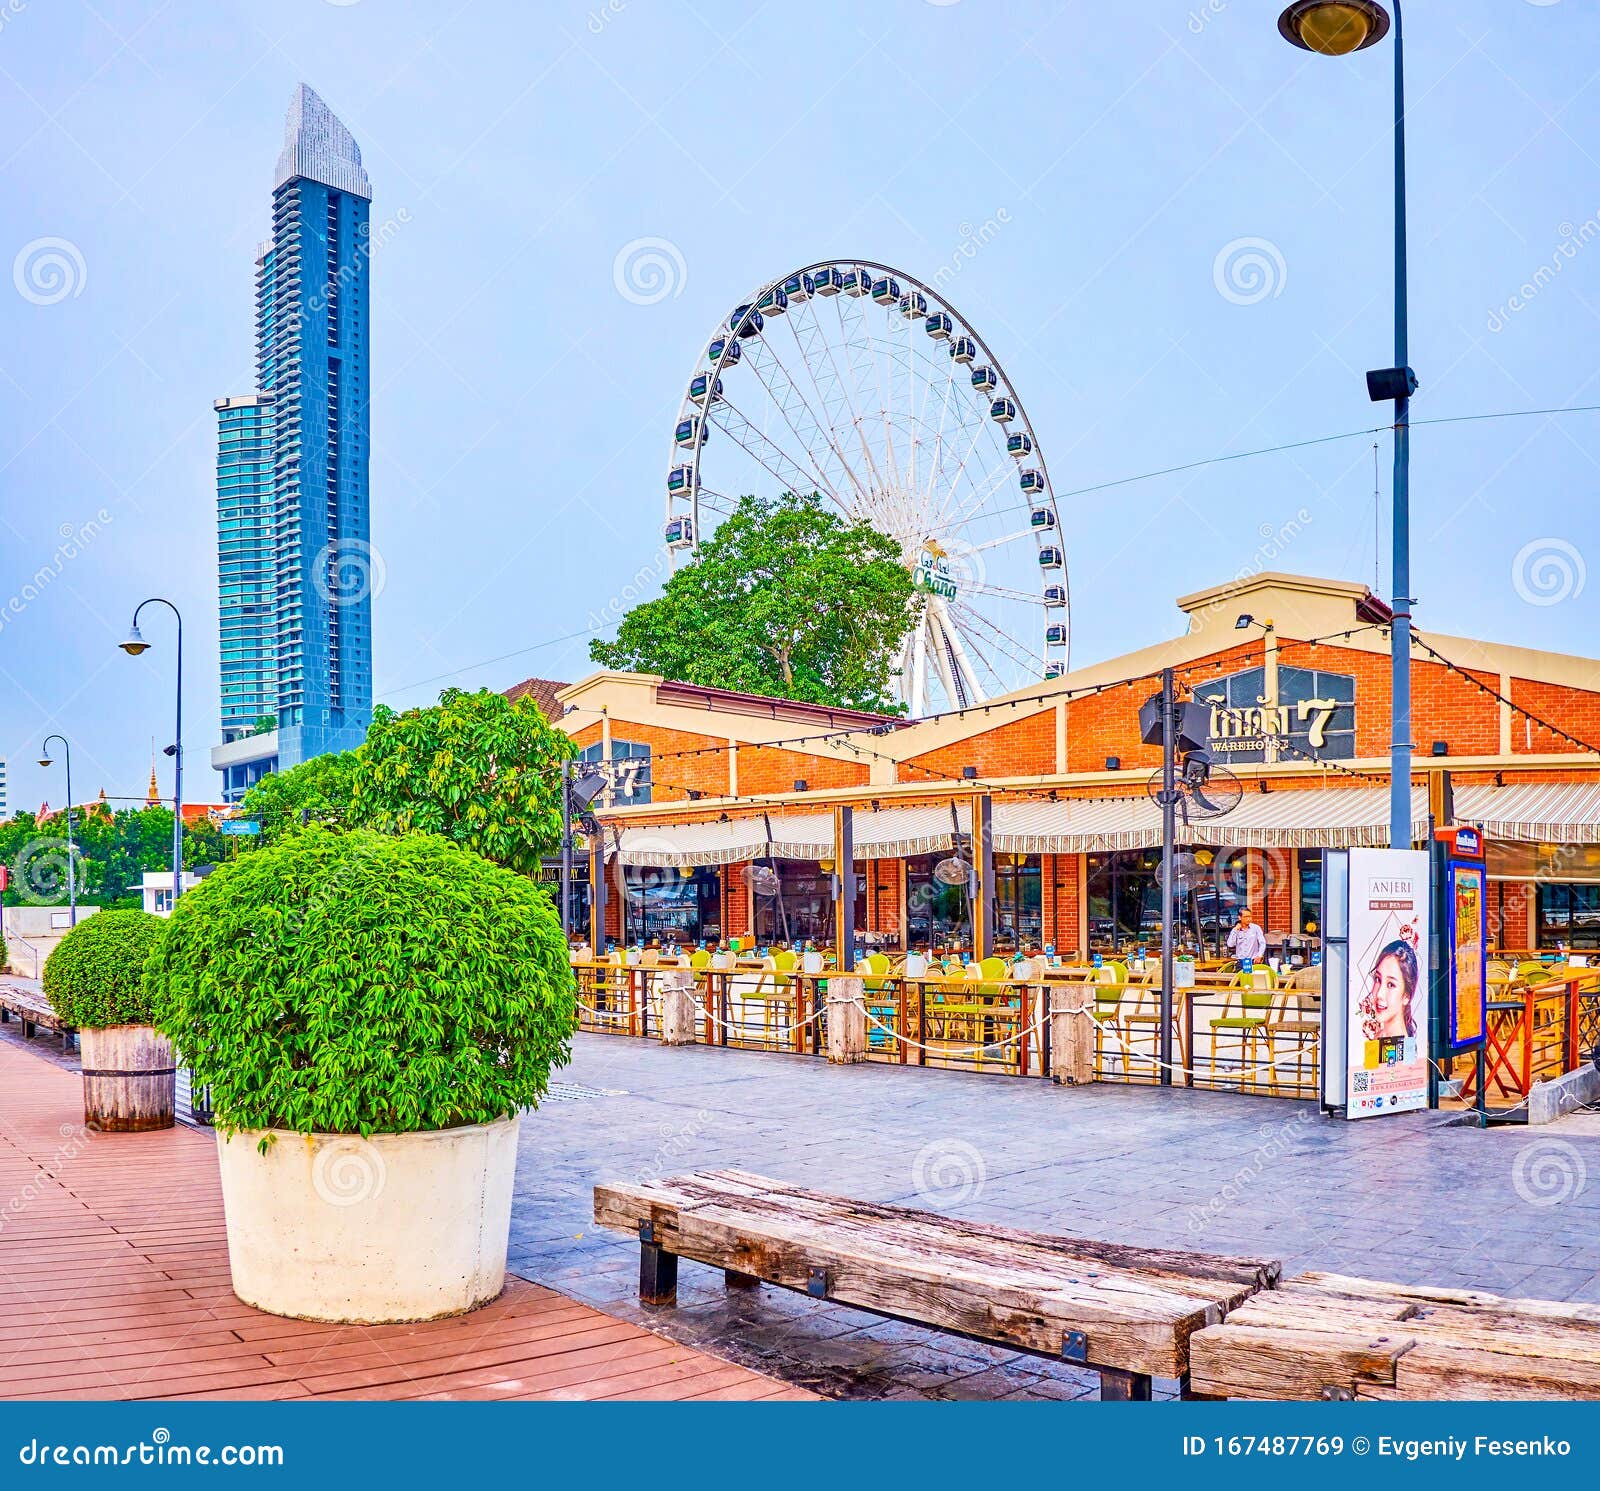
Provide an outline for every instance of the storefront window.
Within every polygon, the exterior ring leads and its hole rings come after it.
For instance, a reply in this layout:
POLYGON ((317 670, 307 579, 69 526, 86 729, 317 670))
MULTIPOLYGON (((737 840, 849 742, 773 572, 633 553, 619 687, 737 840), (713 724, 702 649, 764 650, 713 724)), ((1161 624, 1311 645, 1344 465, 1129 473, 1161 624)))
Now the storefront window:
MULTIPOLYGON (((1088 856, 1086 890, 1089 950, 1105 954, 1158 948, 1161 936, 1161 856, 1159 850, 1140 850, 1088 856)), ((1214 953, 1220 949, 1246 897, 1246 859, 1242 851, 1202 847, 1178 852, 1174 944, 1181 951, 1214 953)))
POLYGON ((721 940, 720 883, 715 868, 694 868, 687 876, 672 868, 630 867, 627 872, 627 913, 626 936, 628 942, 694 944, 721 940))
POLYGON ((1299 906, 1298 932, 1308 936, 1320 935, 1321 930, 1321 908, 1323 853, 1321 849, 1298 850, 1299 906))
POLYGON ((940 860, 949 857, 945 852, 910 857, 907 861, 907 924, 908 948, 971 946, 971 922, 967 891, 963 885, 946 885, 934 877, 933 868, 940 860))
POLYGON ((1546 883, 1538 886, 1538 916, 1537 945, 1539 949, 1554 948, 1559 944, 1572 949, 1589 950, 1600 948, 1600 884, 1546 883))
MULTIPOLYGON (((818 861, 778 860, 780 895, 756 898, 754 923, 757 942, 762 945, 813 942, 820 948, 834 942, 834 873, 831 863, 826 871, 818 861)), ((866 865, 857 866, 855 920, 858 934, 866 930, 867 900, 866 865)))
POLYGON ((1042 895, 1041 862, 1038 856, 996 855, 995 860, 995 883, 994 894, 995 926, 994 949, 997 954, 1006 955, 1036 949, 1042 944, 1042 895))

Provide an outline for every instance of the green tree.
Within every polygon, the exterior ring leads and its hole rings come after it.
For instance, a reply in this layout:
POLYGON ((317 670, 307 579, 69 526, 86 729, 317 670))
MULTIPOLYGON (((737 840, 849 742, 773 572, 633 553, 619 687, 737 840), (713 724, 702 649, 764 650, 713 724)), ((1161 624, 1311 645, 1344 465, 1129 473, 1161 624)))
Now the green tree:
POLYGON ((449 688, 436 706, 398 713, 379 705, 353 769, 348 822, 354 826, 401 834, 415 830, 439 834, 503 866, 527 874, 538 874, 542 857, 560 846, 562 764, 575 753, 571 738, 548 723, 530 696, 513 702, 489 689, 472 693, 449 688))
POLYGON ((609 668, 658 673, 675 680, 821 704, 897 713, 902 707, 892 699, 893 669, 920 602, 897 544, 865 523, 844 521, 818 497, 786 494, 775 502, 747 496, 700 548, 697 562, 674 573, 659 597, 637 606, 623 618, 616 640, 591 642, 591 659, 609 668))
POLYGON ((358 758, 356 750, 322 755, 303 762, 287 770, 269 774, 247 790, 240 804, 240 816, 258 821, 261 827, 260 844, 270 843, 305 821, 344 823, 348 818, 358 758))

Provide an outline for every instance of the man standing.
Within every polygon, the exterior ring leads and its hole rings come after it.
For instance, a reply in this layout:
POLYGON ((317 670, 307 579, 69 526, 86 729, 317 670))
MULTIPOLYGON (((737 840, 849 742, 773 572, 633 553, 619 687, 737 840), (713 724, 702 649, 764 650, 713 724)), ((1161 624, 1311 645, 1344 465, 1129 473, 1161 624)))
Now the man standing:
POLYGON ((1266 947, 1266 937, 1261 927, 1254 923, 1251 909, 1246 905, 1239 909, 1237 923, 1227 936, 1226 943, 1229 953, 1239 961, 1259 962, 1264 958, 1266 947))

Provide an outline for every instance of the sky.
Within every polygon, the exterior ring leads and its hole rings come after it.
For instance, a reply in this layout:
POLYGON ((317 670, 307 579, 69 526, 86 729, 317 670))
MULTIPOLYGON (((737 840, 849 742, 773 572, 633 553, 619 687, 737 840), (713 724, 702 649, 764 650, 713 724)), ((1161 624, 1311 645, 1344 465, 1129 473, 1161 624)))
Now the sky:
MULTIPOLYGON (((146 612, 150 651, 133 660, 115 649, 138 600, 162 594, 183 611, 186 798, 217 797, 207 752, 217 738, 214 399, 252 389, 254 247, 268 232, 272 174, 293 86, 309 82, 355 133, 373 184, 371 470, 376 694, 395 708, 431 700, 445 685, 503 688, 527 675, 580 678, 595 629, 659 583, 665 475, 678 405, 709 331, 759 284, 821 258, 861 256, 934 278, 1002 360, 1038 434, 1062 515, 1078 666, 1177 634, 1175 597, 1261 567, 1389 585, 1375 521, 1374 439, 1382 504, 1389 497, 1390 437, 1369 435, 1107 487, 1125 477, 1381 425, 1362 373, 1392 362, 1392 41, 1338 61, 1295 51, 1276 34, 1277 5, 1231 0, 1032 4, 987 0, 399 3, 395 0, 0 0, 0 271, 0 519, 0 739, 13 809, 64 799, 61 770, 34 764, 50 731, 72 740, 75 796, 144 796, 152 745, 171 741, 175 680, 172 618, 146 612), (666 276, 639 289, 641 240, 666 276)), ((1594 652, 1600 413, 1425 424, 1421 421, 1600 404, 1600 19, 1591 0, 1411 0, 1407 39, 1412 300, 1414 583, 1419 627, 1578 654, 1594 652)))

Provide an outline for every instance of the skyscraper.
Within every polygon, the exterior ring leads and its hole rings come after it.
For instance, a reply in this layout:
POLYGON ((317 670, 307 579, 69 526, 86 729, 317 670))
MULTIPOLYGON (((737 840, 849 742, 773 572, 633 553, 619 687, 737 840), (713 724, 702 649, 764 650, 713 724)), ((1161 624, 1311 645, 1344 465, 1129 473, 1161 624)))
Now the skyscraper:
POLYGON ((222 744, 211 753, 231 802, 264 773, 361 743, 371 714, 371 599, 373 572, 369 511, 368 179, 354 138, 314 91, 302 83, 292 98, 274 180, 272 236, 258 255, 256 297, 257 391, 251 396, 219 400, 218 494, 222 744))

